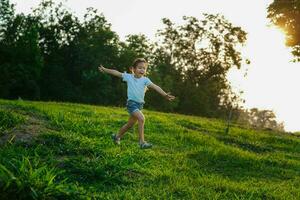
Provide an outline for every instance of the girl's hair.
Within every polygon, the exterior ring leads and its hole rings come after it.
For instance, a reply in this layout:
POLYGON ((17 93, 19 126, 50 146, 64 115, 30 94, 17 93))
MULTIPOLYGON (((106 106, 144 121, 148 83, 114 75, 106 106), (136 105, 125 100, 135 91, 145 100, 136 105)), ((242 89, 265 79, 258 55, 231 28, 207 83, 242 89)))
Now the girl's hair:
POLYGON ((134 67, 132 68, 136 68, 139 63, 146 63, 144 64, 148 65, 148 62, 143 58, 139 58, 135 59, 132 66, 134 67))

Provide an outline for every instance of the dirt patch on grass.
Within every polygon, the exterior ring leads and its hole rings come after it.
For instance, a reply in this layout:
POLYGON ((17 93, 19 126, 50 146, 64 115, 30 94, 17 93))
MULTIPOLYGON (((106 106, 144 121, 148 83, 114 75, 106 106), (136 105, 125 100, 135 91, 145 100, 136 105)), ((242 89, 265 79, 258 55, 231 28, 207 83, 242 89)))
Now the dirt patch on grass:
POLYGON ((0 145, 3 145, 7 143, 24 143, 29 144, 33 142, 33 138, 44 132, 50 131, 50 129, 46 128, 46 123, 45 121, 38 118, 32 117, 34 116, 26 116, 27 119, 26 122, 13 128, 9 130, 3 131, 5 132, 1 134, 0 139, 0 145))

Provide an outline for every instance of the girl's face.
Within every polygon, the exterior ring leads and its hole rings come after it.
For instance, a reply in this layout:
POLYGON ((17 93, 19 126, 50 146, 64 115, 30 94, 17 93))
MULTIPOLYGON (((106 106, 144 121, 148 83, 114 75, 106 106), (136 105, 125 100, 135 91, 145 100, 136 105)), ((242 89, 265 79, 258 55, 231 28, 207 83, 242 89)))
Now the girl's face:
POLYGON ((135 77, 139 78, 145 75, 147 70, 147 66, 146 63, 142 62, 138 63, 136 67, 133 67, 133 70, 135 77))

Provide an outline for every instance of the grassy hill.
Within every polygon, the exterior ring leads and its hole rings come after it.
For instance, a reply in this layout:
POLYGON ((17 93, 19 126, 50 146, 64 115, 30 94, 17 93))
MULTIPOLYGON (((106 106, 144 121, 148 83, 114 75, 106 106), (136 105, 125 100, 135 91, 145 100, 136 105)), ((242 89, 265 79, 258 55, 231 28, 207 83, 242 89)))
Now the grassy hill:
POLYGON ((79 104, 0 100, 0 199, 300 199, 300 137, 268 131, 257 131, 233 126, 228 134, 224 133, 225 123, 218 120, 189 116, 148 111, 144 111, 146 117, 145 134, 145 139, 155 145, 152 149, 142 150, 138 147, 137 127, 131 130, 122 141, 121 146, 115 146, 110 139, 111 133, 115 132, 127 121, 128 115, 124 108, 92 106, 79 104))

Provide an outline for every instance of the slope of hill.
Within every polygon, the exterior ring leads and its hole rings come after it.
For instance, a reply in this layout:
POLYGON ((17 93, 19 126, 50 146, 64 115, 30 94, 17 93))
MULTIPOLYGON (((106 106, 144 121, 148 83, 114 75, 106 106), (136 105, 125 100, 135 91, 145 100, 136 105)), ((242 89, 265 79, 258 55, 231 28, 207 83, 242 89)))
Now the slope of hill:
POLYGON ((146 140, 151 141, 154 145, 153 149, 142 150, 138 148, 137 128, 132 129, 121 142, 121 146, 115 146, 110 139, 111 133, 115 132, 126 122, 128 117, 127 113, 123 108, 94 106, 78 104, 47 102, 16 101, 0 100, 0 199, 300 199, 300 138, 290 135, 268 131, 257 131, 234 126, 225 134, 225 123, 218 120, 182 115, 161 113, 145 110, 146 121, 145 130, 146 140))

